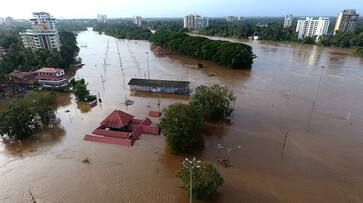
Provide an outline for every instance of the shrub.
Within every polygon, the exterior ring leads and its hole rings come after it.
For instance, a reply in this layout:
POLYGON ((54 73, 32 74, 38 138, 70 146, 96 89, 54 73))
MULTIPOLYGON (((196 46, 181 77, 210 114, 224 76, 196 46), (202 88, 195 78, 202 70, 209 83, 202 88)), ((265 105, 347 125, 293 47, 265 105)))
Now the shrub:
MULTIPOLYGON (((203 162, 201 162, 198 168, 194 168, 192 172, 192 192, 193 198, 198 199, 204 199, 209 198, 217 191, 218 187, 222 185, 224 181, 223 177, 221 176, 213 165, 209 163, 203 162)), ((189 169, 183 166, 177 173, 177 177, 181 178, 187 191, 189 191, 189 181, 190 173, 189 169)))

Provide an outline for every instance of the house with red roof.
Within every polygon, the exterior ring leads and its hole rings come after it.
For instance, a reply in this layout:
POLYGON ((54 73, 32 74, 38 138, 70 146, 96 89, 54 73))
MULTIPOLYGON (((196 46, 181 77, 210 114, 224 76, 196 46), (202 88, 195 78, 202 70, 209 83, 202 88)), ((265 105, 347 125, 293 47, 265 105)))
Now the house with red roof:
POLYGON ((42 68, 36 71, 35 71, 38 82, 42 87, 47 88, 58 88, 67 86, 69 82, 68 79, 65 74, 64 69, 52 68, 42 68))

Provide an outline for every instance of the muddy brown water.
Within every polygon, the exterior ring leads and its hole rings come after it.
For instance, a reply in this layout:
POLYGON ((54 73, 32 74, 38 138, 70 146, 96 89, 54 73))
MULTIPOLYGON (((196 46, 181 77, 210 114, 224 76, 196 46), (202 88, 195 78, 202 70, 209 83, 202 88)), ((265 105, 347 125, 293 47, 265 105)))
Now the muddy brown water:
MULTIPOLYGON (((145 41, 118 40, 89 30, 78 35, 78 42, 88 47, 81 48, 80 55, 86 65, 76 73, 76 78, 85 78, 92 93, 101 95, 103 103, 90 110, 76 104, 73 95, 60 94, 57 115, 62 121, 57 128, 44 130, 42 134, 15 145, 0 144, 0 202, 31 202, 30 190, 37 202, 188 202, 188 197, 175 175, 184 157, 170 154, 166 149, 164 137, 144 135, 132 148, 82 141, 84 134, 91 132, 103 118, 116 108, 127 111, 143 119, 149 110, 157 110, 157 96, 145 94, 130 94, 127 83, 131 77, 147 77, 147 61, 145 52, 149 52, 150 78, 189 80, 193 89, 200 84, 219 84, 232 88, 237 97, 232 125, 210 126, 203 151, 198 153, 198 158, 212 162, 217 165, 217 145, 221 144, 230 149, 231 168, 217 167, 225 181, 215 198, 206 202, 363 202, 363 104, 363 59, 352 56, 349 50, 263 43, 255 41, 249 41, 257 56, 251 71, 223 69, 213 64, 181 56, 155 56, 150 50, 150 44, 145 41), (109 41, 108 64, 105 69, 102 62, 106 52, 107 40, 109 41), (132 106, 126 107, 122 104, 126 98, 136 101, 132 106), (116 41, 119 45, 122 64, 121 69, 117 52, 116 41), (284 137, 286 130, 288 134, 285 148, 282 153, 284 137), (201 69, 193 68, 200 62, 205 66, 201 69), (85 164, 81 161, 87 158, 91 163, 85 164), (315 94, 316 102, 312 109, 315 94)), ((160 99, 162 108, 176 102, 188 102, 185 98, 166 96, 160 99)), ((226 150, 222 150, 222 156, 227 157, 226 150)))

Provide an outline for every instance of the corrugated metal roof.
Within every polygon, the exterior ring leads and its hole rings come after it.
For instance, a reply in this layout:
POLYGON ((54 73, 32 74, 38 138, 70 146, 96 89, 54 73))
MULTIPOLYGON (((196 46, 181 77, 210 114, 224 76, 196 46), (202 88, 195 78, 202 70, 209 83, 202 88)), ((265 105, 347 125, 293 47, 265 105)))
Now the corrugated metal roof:
POLYGON ((152 79, 148 79, 132 78, 128 83, 128 85, 137 85, 141 86, 158 87, 165 87, 184 88, 189 88, 190 81, 180 81, 164 80, 152 79))

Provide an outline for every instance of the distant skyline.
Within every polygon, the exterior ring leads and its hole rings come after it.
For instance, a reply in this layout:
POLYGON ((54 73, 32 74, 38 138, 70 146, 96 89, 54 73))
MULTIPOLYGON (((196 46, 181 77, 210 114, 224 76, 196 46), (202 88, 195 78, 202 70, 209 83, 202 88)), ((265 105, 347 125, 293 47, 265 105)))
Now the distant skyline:
POLYGON ((0 17, 10 16, 17 19, 27 19, 32 17, 32 12, 41 11, 50 12, 55 18, 96 18, 97 14, 105 14, 110 18, 121 18, 130 17, 137 15, 144 17, 181 17, 190 13, 197 13, 203 16, 214 17, 222 17, 230 15, 241 16, 284 16, 287 14, 291 14, 295 16, 334 16, 343 9, 357 9, 358 13, 363 13, 363 4, 362 0, 300 0, 296 1, 286 0, 185 0, 181 1, 161 0, 58 0, 33 0, 29 1, 25 0, 2 0, 0 8, 0 17))

